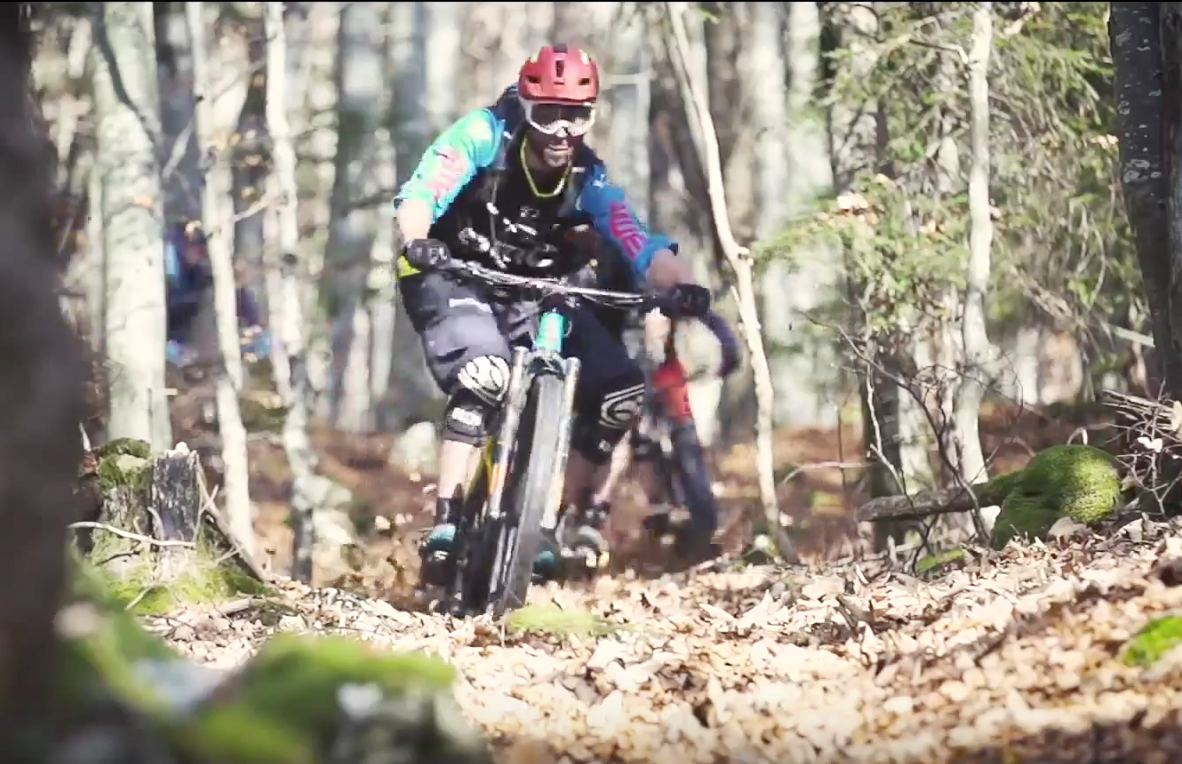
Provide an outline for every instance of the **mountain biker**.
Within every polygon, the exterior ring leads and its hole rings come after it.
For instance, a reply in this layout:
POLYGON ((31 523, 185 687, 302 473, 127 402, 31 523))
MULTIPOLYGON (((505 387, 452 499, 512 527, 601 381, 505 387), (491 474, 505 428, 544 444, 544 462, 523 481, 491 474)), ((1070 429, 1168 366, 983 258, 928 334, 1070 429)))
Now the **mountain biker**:
MULTIPOLYGON (((197 221, 181 221, 169 227, 165 236, 165 259, 167 334, 166 356, 171 363, 180 364, 191 358, 189 343, 193 323, 200 311, 202 301, 213 287, 212 270, 208 255, 208 242, 204 232, 197 221)), ((240 325, 253 340, 249 350, 259 356, 265 355, 267 335, 261 329, 261 311, 251 291, 244 286, 237 289, 237 308, 240 325)))
MULTIPOLYGON (((577 46, 545 45, 521 66, 517 82, 509 86, 494 105, 468 112, 436 138, 394 200, 403 243, 398 263, 399 286, 409 319, 420 336, 430 372, 449 399, 445 408, 434 526, 422 548, 424 584, 444 585, 471 459, 485 440, 508 387, 512 344, 527 342, 536 327, 538 304, 511 300, 490 288, 455 279, 437 267, 451 258, 472 260, 519 275, 558 278, 578 272, 585 264, 573 240, 592 227, 622 250, 637 277, 654 289, 671 290, 683 314, 699 315, 709 307, 710 292, 696 284, 689 264, 677 255, 678 245, 667 237, 649 233, 584 138, 594 121, 600 81, 595 61, 577 46)), ((580 359, 566 486, 567 502, 583 493, 597 465, 604 463, 639 411, 645 379, 639 367, 585 307, 579 307, 563 352, 580 359)), ((552 572, 553 552, 545 548, 536 561, 543 576, 552 572)))
MULTIPOLYGON (((608 464, 601 468, 581 505, 572 543, 586 546, 598 553, 608 551, 602 531, 609 515, 616 487, 635 458, 646 458, 641 451, 647 443, 637 428, 642 417, 637 417, 631 429, 631 437, 622 439, 616 447, 608 464)), ((600 240, 595 243, 594 261, 579 274, 584 285, 612 291, 633 291, 636 287, 635 280, 622 254, 608 242, 600 240)), ((649 332, 669 338, 667 318, 657 315, 638 316, 633 312, 603 309, 599 319, 618 341, 623 342, 626 329, 639 329, 647 336, 649 332)), ((724 319, 712 310, 700 319, 718 341, 721 353, 717 374, 724 379, 738 368, 740 353, 736 338, 724 319)), ((684 438, 678 430, 695 428, 692 412, 667 410, 660 413, 669 426, 671 438, 682 443, 681 447, 696 464, 697 470, 702 471, 706 487, 710 482, 695 431, 684 438)), ((688 537, 679 537, 679 548, 688 558, 708 553, 717 518, 697 507, 691 507, 692 520, 688 537)), ((658 396, 684 397, 686 380, 682 366, 676 358, 668 358, 649 370, 648 384, 658 396)), ((638 355, 645 352, 646 339, 636 351, 638 355)), ((652 501, 654 485, 646 488, 652 501)))

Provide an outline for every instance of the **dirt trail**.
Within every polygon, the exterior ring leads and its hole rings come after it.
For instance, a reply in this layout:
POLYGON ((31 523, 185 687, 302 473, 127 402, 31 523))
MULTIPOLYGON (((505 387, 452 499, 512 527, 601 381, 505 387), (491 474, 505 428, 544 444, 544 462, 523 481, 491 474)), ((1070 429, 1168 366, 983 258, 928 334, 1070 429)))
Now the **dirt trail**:
MULTIPOLYGON (((287 583, 279 601, 239 602, 221 612, 191 609, 145 620, 183 653, 217 668, 234 668, 276 631, 339 632, 395 649, 430 650, 452 663, 461 675, 455 693, 466 715, 485 731, 507 760, 519 762, 923 762, 1165 762, 1182 738, 1182 656, 1177 651, 1150 670, 1122 664, 1119 650, 1151 617, 1182 609, 1182 587, 1168 587, 1152 569, 1159 556, 1182 556, 1182 538, 1165 526, 1135 524, 1109 539, 1093 536, 984 554, 928 582, 886 568, 881 562, 837 563, 857 534, 849 510, 861 501, 858 469, 809 470, 780 485, 781 506, 795 519, 792 531, 810 567, 794 569, 719 563, 712 570, 645 578, 623 572, 583 585, 534 587, 528 632, 482 618, 459 620, 397 608, 416 577, 415 533, 428 522, 430 478, 401 474, 384 463, 390 442, 380 437, 347 439, 319 433, 323 472, 353 490, 360 545, 349 554, 350 568, 319 577, 316 589, 287 583), (376 515, 391 520, 386 531, 371 530, 376 515)), ((281 454, 264 444, 252 447, 253 494, 263 508, 256 526, 276 571, 287 566, 286 476, 281 454)), ((985 438, 999 471, 1021 466, 1032 450, 1065 440, 1077 422, 1049 422, 1032 413, 985 416, 985 438)), ((780 475, 810 462, 858 462, 861 445, 852 426, 842 430, 781 432, 776 445, 780 475)), ((753 455, 739 447, 715 461, 732 528, 732 552, 750 536, 753 455)), ((646 510, 634 491, 614 512, 615 536, 623 548, 646 510)))
POLYGON ((556 605, 573 624, 548 626, 544 633, 516 633, 482 618, 461 621, 395 609, 389 603, 335 590, 286 589, 284 607, 245 608, 228 615, 189 610, 147 621, 181 651, 207 664, 232 668, 276 630, 344 633, 391 648, 430 650, 452 663, 462 675, 455 692, 465 713, 500 746, 518 745, 507 757, 518 761, 721 762, 1167 761, 1181 739, 1182 656, 1176 651, 1150 670, 1127 667, 1118 658, 1120 647, 1151 618, 1182 607, 1182 587, 1168 587, 1152 569, 1157 557, 1182 554, 1182 540, 1173 529, 1136 523, 1108 541, 1095 536, 992 553, 929 583, 862 563, 813 574, 762 566, 648 579, 604 578, 588 589, 537 589, 532 600, 553 618, 556 605))

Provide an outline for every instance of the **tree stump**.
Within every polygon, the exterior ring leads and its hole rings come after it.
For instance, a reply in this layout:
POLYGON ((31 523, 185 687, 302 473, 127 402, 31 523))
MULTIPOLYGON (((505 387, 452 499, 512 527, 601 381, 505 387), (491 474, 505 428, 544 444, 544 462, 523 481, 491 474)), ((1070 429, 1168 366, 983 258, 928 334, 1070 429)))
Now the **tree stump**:
POLYGON ((208 491, 200 458, 184 445, 153 457, 144 441, 115 440, 94 451, 98 468, 82 479, 84 490, 93 495, 97 481, 98 508, 84 521, 74 525, 78 550, 116 582, 119 596, 146 612, 162 612, 181 602, 215 600, 258 591, 267 578, 259 566, 234 539, 219 514, 208 491))

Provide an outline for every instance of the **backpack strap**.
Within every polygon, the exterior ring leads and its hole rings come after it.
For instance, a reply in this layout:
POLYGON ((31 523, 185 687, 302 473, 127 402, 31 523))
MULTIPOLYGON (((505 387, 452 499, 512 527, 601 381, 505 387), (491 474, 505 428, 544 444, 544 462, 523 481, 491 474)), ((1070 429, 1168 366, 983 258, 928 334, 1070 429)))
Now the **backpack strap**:
POLYGON ((558 212, 558 218, 573 218, 575 214, 579 196, 592 170, 603 163, 595 152, 584 144, 580 144, 575 157, 569 180, 564 191, 563 200, 558 212))

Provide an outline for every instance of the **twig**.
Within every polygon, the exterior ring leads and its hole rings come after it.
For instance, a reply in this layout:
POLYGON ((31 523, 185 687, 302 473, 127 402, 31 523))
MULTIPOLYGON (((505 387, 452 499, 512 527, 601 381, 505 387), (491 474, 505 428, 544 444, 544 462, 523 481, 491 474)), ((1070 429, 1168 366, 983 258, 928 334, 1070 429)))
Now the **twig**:
POLYGON ((70 524, 69 529, 99 529, 130 540, 138 541, 161 547, 195 547, 194 543, 180 540, 162 540, 134 533, 117 528, 108 524, 90 521, 81 521, 70 524))
POLYGON ((794 469, 778 482, 778 486, 782 486, 801 474, 806 472, 825 469, 838 469, 842 470, 851 469, 864 469, 871 466, 864 462, 854 462, 826 461, 799 466, 794 469))

